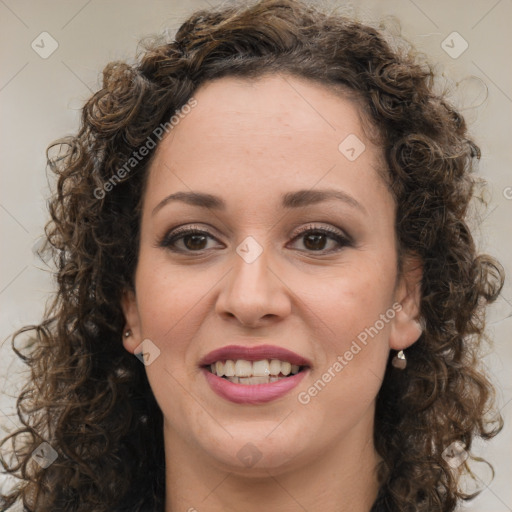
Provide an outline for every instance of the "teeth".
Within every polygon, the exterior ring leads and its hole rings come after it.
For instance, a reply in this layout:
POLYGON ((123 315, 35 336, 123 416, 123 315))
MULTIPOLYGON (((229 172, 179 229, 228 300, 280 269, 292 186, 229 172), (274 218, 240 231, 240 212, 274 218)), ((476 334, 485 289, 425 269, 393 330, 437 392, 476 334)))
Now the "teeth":
POLYGON ((231 377, 235 376, 235 365, 233 361, 231 360, 227 360, 224 364, 224 375, 227 377, 231 377))
POLYGON ((243 378, 239 378, 239 383, 244 384, 265 384, 269 382, 269 376, 253 376, 255 377, 243 378))
POLYGON ((274 359, 270 361, 270 374, 274 376, 277 376, 281 371, 281 361, 274 359))
POLYGON ((252 364, 252 375, 256 377, 265 377, 269 375, 270 375, 269 363, 267 359, 259 361, 254 361, 252 364))
POLYGON ((231 382, 253 384, 273 382, 279 380, 278 375, 287 376, 291 374, 293 375, 299 372, 299 366, 286 361, 282 361, 275 359, 269 360, 266 359, 252 362, 247 360, 236 360, 218 361, 210 365, 211 372, 220 377, 226 376, 231 382))
POLYGON ((237 360, 235 364, 235 376, 240 377, 250 377, 252 374, 252 364, 250 361, 244 360, 237 360))
POLYGON ((229 377, 227 380, 234 383, 241 384, 249 385, 260 384, 266 384, 278 381, 286 377, 264 376, 266 377, 229 377))

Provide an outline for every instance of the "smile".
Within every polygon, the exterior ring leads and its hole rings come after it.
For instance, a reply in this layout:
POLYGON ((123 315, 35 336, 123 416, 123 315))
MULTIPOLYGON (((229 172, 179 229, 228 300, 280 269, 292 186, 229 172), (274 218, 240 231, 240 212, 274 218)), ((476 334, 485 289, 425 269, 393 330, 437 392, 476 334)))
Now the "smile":
POLYGON ((285 395, 295 387, 311 371, 311 362, 304 357, 283 347, 268 344, 255 346, 241 345, 229 345, 214 350, 203 357, 199 362, 200 368, 211 390, 224 399, 239 404, 259 404, 275 400, 285 395))
POLYGON ((288 361, 283 361, 276 359, 264 359, 257 361, 251 361, 243 359, 233 360, 229 359, 224 361, 217 361, 209 366, 209 370, 215 375, 223 378, 233 383, 246 385, 269 384, 299 373, 299 372, 306 367, 293 364, 288 361))

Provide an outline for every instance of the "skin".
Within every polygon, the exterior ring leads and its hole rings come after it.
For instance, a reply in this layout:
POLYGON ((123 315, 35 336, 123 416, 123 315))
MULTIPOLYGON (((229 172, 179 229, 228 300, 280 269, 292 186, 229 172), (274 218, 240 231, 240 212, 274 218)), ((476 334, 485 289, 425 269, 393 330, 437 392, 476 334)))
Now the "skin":
POLYGON ((145 371, 163 414, 166 464, 166 512, 205 510, 210 512, 280 510, 368 512, 378 492, 375 468, 379 460, 372 443, 375 400, 383 378, 390 349, 404 350, 421 336, 417 321, 421 267, 416 259, 407 256, 401 276, 397 271, 394 200, 378 171, 383 151, 365 136, 356 103, 316 83, 284 75, 273 75, 254 80, 224 78, 204 84, 194 94, 198 105, 162 140, 150 168, 141 221, 141 236, 134 291, 125 292, 123 302, 126 324, 133 334, 122 342, 131 354, 147 338, 161 351, 145 371), (200 358, 212 350, 232 343, 252 346, 269 343, 289 349, 312 361, 312 368, 297 388, 277 400, 258 405, 236 404, 219 397, 210 388, 198 365, 200 358), (297 395, 311 387, 348 349, 358 335, 399 302, 401 309, 308 404, 299 403, 297 395), (333 199, 297 208, 282 208, 281 195, 301 189, 335 189, 351 196, 361 207, 333 199), (224 211, 173 201, 151 213, 164 198, 178 191, 212 193, 226 202, 224 211), (183 224, 212 233, 204 239, 178 239, 176 252, 158 243, 168 232, 183 224), (330 228, 351 238, 352 242, 341 246, 326 236, 316 243, 298 230, 309 227, 330 228), (367 147, 358 158, 350 162, 337 148, 349 134, 355 134, 367 147), (237 246, 251 235, 264 250, 250 265, 236 253, 237 246), (236 454, 249 442, 260 459, 250 467, 236 454))

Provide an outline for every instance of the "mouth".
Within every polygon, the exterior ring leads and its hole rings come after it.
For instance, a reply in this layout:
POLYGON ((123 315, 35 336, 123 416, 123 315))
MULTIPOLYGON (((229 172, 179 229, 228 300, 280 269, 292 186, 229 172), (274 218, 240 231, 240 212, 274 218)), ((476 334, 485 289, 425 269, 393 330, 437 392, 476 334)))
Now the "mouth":
POLYGON ((206 370, 215 375, 236 384, 248 385, 267 384, 277 382, 281 380, 289 378, 309 368, 310 366, 294 364, 287 360, 273 359, 262 359, 253 361, 245 359, 224 359, 202 366, 206 370))
POLYGON ((310 373, 311 365, 309 361, 295 353, 280 347, 266 345, 257 347, 230 346, 215 350, 203 358, 200 363, 200 368, 210 389, 223 399, 239 405, 262 405, 286 397, 310 373))

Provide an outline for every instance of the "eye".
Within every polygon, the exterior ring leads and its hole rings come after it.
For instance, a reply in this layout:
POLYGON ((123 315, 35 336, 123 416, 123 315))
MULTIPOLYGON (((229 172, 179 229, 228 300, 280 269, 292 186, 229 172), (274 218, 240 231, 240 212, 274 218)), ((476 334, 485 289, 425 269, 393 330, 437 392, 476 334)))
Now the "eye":
MULTIPOLYGON (((312 225, 308 225, 297 233, 291 242, 302 241, 303 247, 298 250, 309 252, 327 253, 334 252, 344 247, 353 245, 350 238, 344 235, 341 231, 328 227, 317 227, 312 225)), ((158 245, 175 252, 195 252, 199 253, 216 247, 207 245, 211 241, 218 242, 216 238, 207 230, 192 226, 185 226, 187 227, 178 228, 168 233, 159 241, 158 245)))
POLYGON ((207 243, 211 240, 216 240, 209 232, 203 229, 200 229, 190 226, 182 228, 178 228, 165 235, 158 245, 169 249, 176 252, 199 252, 210 248, 207 243))
POLYGON ((305 249, 299 249, 311 252, 321 252, 325 253, 334 252, 344 247, 353 245, 352 244, 351 240, 340 231, 329 227, 317 227, 310 225, 299 231, 292 241, 302 240, 302 243, 305 249))

